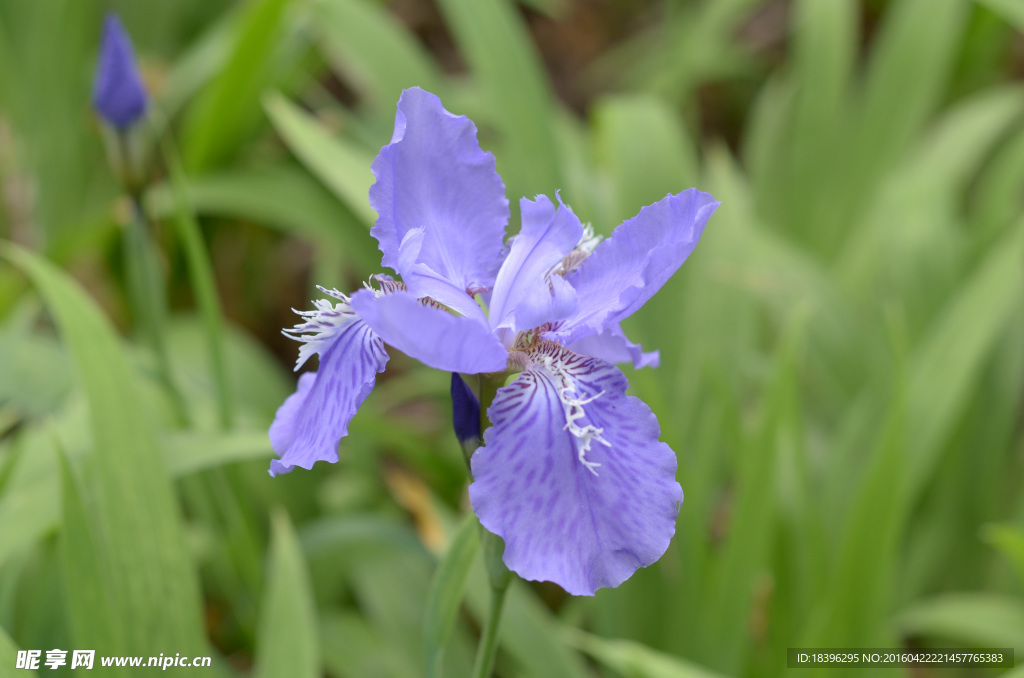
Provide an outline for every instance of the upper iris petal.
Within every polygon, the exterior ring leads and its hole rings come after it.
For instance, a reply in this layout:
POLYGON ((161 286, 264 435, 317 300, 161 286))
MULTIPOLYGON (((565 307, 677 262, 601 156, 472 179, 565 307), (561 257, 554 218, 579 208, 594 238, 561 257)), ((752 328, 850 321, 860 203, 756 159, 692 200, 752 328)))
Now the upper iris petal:
POLYGON ((583 226, 571 209, 559 201, 558 209, 546 196, 540 195, 533 201, 524 198, 521 202, 522 230, 513 240, 507 257, 498 273, 491 298, 489 321, 492 328, 508 327, 515 331, 535 328, 544 323, 562 319, 576 311, 575 293, 560 275, 548 275, 576 246, 583 233, 583 226))
MULTIPOLYGON (((379 241, 383 265, 399 271, 416 297, 434 296, 417 289, 417 280, 405 270, 413 263, 423 264, 458 290, 472 290, 491 287, 502 260, 504 231, 509 215, 509 207, 493 155, 482 151, 478 145, 475 126, 467 117, 450 114, 436 96, 417 87, 404 91, 399 101, 392 141, 382 149, 372 166, 376 181, 370 190, 370 203, 380 216, 370 233, 379 241), (424 229, 416 259, 403 261, 399 251, 408 232, 418 228, 424 229)), ((440 301, 452 305, 450 301, 435 296, 440 301)))

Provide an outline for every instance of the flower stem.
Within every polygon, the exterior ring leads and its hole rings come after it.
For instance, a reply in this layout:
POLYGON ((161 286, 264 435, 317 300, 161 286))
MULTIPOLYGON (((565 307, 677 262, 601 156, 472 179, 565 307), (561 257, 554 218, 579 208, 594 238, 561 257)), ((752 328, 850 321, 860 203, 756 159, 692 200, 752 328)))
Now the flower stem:
POLYGON ((499 590, 492 590, 490 612, 484 628, 483 633, 476 657, 472 674, 473 678, 489 678, 493 667, 496 654, 498 632, 505 596, 507 589, 499 590))
MULTIPOLYGON (((488 617, 484 626, 472 673, 473 678, 489 678, 494 665, 498 644, 498 632, 506 593, 512 578, 512 574, 505 565, 502 559, 505 546, 502 538, 481 527, 481 542, 484 560, 491 589, 491 604, 488 617)), ((487 412, 499 389, 504 385, 505 374, 482 375, 480 384, 481 434, 488 426, 487 412)))

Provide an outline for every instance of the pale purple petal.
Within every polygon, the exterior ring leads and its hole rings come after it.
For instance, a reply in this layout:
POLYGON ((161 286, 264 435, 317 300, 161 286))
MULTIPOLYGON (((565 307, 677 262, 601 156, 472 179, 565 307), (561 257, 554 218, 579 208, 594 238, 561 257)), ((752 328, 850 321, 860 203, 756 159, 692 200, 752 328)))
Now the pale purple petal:
POLYGON ((418 260, 459 289, 471 290, 491 287, 501 262, 504 232, 509 216, 508 202, 492 154, 483 152, 478 145, 475 126, 468 118, 448 113, 436 96, 417 87, 404 91, 399 101, 392 141, 382 149, 372 166, 376 181, 370 190, 370 200, 379 217, 370 233, 378 239, 384 265, 407 275, 400 265, 400 247, 407 233, 414 228, 424 228, 424 236, 418 260))
POLYGON ((560 202, 558 208, 545 196, 541 195, 532 200, 521 199, 522 229, 512 242, 509 253, 497 275, 490 303, 489 316, 492 329, 507 327, 515 331, 535 328, 543 323, 560 320, 576 311, 575 293, 560 275, 548 275, 575 248, 583 233, 583 226, 571 209, 560 202))
POLYGON ((398 292, 378 297, 370 290, 363 290, 352 295, 351 305, 357 314, 386 342, 410 356, 432 367, 446 371, 471 374, 499 371, 505 368, 508 356, 507 351, 486 325, 467 317, 461 317, 423 303, 409 292, 398 292))
POLYGON ((472 456, 473 483, 469 489, 472 506, 484 527, 505 539, 504 563, 525 579, 553 581, 573 595, 592 595, 598 588, 618 586, 638 568, 652 564, 666 551, 674 530, 683 491, 675 480, 677 461, 672 449, 658 441, 660 426, 650 409, 639 399, 625 395, 627 381, 620 370, 598 359, 582 357, 547 341, 532 357, 534 364, 509 385, 500 389, 487 413, 493 425, 484 433, 485 446, 472 456))
POLYGON ((317 373, 304 373, 299 380, 297 390, 279 409, 269 432, 273 449, 281 459, 271 461, 270 476, 288 472, 297 466, 310 470, 316 461, 337 462, 339 440, 348 434, 348 425, 357 410, 374 386, 376 373, 383 371, 388 360, 383 343, 363 321, 346 313, 339 321, 340 326, 330 327, 325 334, 326 340, 315 340, 309 343, 321 357, 317 373))
POLYGON ((642 208, 637 215, 618 226, 609 239, 603 241, 568 279, 577 292, 579 305, 577 313, 559 324, 547 337, 569 344, 590 334, 598 333, 627 317, 638 309, 664 285, 694 249, 709 218, 719 204, 710 195, 691 188, 678 194, 669 196, 652 205, 642 208))
POLYGON ((660 363, 660 351, 644 352, 639 344, 631 342, 625 335, 620 325, 616 323, 607 328, 602 333, 589 335, 569 345, 568 348, 574 352, 613 363, 632 363, 634 368, 657 367, 660 363))
POLYGON ((400 247, 399 260, 400 269, 403 273, 403 281, 412 295, 417 298, 429 297, 434 300, 449 307, 463 315, 471 318, 482 324, 487 324, 486 314, 474 299, 464 289, 459 287, 427 265, 419 261, 424 235, 424 228, 415 228, 407 233, 400 247))

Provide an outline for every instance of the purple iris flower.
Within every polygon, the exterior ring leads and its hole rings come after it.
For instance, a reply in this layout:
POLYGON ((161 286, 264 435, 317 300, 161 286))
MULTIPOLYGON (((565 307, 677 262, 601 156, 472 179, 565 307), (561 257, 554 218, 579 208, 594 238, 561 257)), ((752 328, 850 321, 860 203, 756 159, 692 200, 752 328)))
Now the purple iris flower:
MULTIPOLYGON (((627 379, 611 362, 630 362, 637 367, 657 364, 657 353, 645 353, 625 336, 618 323, 641 307, 670 277, 693 250, 718 201, 695 189, 667 196, 617 227, 611 237, 601 243, 567 206, 543 196, 521 200, 521 232, 505 244, 509 207, 493 156, 480 150, 472 121, 445 111, 438 97, 414 87, 400 97, 393 136, 374 161, 370 201, 379 216, 373 229, 386 265, 402 275, 400 283, 385 275, 350 296, 320 288, 333 299, 320 301, 290 333, 301 342, 298 365, 318 353, 319 371, 301 375, 296 392, 280 407, 269 433, 279 459, 271 461, 271 475, 338 459, 337 449, 352 417, 388 361, 385 343, 437 369, 464 374, 515 375, 497 394, 486 413, 491 423, 471 461, 470 503, 485 528, 505 539, 504 563, 525 579, 555 581, 571 594, 592 595, 599 587, 616 587, 640 567, 652 564, 667 550, 683 495, 675 477, 677 456, 660 438, 657 418, 640 399, 626 395, 627 379)), ((472 407, 474 395, 453 381, 456 407, 472 407)), ((460 436, 473 433, 464 420, 460 436)))
POLYGON ((122 130, 131 126, 143 116, 147 108, 148 98, 138 70, 134 50, 130 39, 116 14, 110 13, 105 16, 99 60, 95 77, 93 93, 93 106, 102 118, 115 127, 122 130))

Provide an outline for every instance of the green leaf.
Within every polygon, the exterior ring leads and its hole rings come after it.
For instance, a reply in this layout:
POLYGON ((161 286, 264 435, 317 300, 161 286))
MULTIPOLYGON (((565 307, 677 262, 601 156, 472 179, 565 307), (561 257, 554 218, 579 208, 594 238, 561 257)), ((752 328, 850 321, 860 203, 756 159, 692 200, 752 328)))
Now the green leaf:
POLYGON ((203 171, 220 162, 250 130, 255 120, 254 113, 263 90, 272 83, 273 71, 281 42, 285 12, 291 0, 257 0, 242 6, 233 37, 233 48, 220 73, 194 103, 184 124, 182 136, 186 167, 192 171, 203 171))
POLYGON ((902 0, 890 6, 871 56, 864 89, 861 127, 853 160, 864 175, 878 179, 904 149, 937 104, 956 55, 961 33, 966 23, 964 16, 969 4, 968 0, 902 0), (928 21, 920 20, 926 14, 928 21))
MULTIPOLYGON (((511 675, 522 675, 534 678, 582 678, 587 675, 584 661, 576 651, 566 645, 560 635, 561 625, 551 612, 524 582, 514 578, 507 591, 503 617, 499 631, 499 641, 502 654, 507 654, 521 670, 511 675)), ((471 570, 466 599, 470 609, 477 620, 486 620, 490 599, 490 588, 482 558, 476 560, 471 570)))
POLYGON ((331 136, 309 115, 278 93, 270 93, 264 99, 264 105, 274 126, 285 142, 302 163, 345 203, 348 208, 368 226, 375 222, 376 214, 370 206, 368 198, 369 189, 374 180, 370 169, 373 158, 371 154, 340 138, 331 136))
POLYGON ((671 193, 676 193, 697 183, 697 165, 695 149, 675 112, 662 101, 648 95, 619 95, 603 99, 595 104, 593 118, 595 155, 609 177, 609 203, 605 226, 609 229, 637 213, 641 207, 652 203, 671 193))
POLYGON ((571 629, 565 635, 569 643, 583 651, 602 665, 628 678, 724 678, 723 675, 710 670, 681 658, 654 650, 640 643, 625 640, 602 638, 584 632, 571 629))
POLYGON ((488 112, 496 122, 503 144, 497 163, 511 196, 530 196, 540 193, 548 194, 561 187, 561 175, 551 121, 553 107, 552 98, 537 51, 532 45, 529 33, 509 0, 441 0, 440 5, 458 44, 469 64, 483 95, 488 112))
MULTIPOLYGON (((108 592, 114 589, 114 582, 110 581, 110 571, 105 567, 103 547, 97 540, 97 524, 92 512, 83 499, 82 487, 75 477, 63 453, 59 453, 60 475, 63 489, 61 506, 62 522, 60 536, 62 575, 74 641, 78 647, 97 648, 102 652, 127 647, 125 620, 116 618, 108 592)), ((115 675, 124 675, 124 672, 114 668, 115 675)))
POLYGON ((16 665, 18 648, 2 626, 0 629, 0 674, 6 677, 15 678, 18 676, 39 676, 36 670, 18 670, 14 668, 16 665))
POLYGON ((465 518, 453 537, 432 579, 428 593, 424 626, 424 636, 426 655, 426 675, 433 677, 441 675, 441 663, 444 651, 454 626, 469 571, 480 547, 480 525, 471 512, 465 518))
POLYGON ((221 428, 228 429, 232 428, 235 416, 233 399, 228 379, 221 305, 210 259, 199 225, 193 213, 187 194, 186 178, 174 148, 169 141, 163 145, 163 157, 169 173, 175 205, 175 223, 178 237, 183 249, 192 290, 199 310, 206 336, 210 371, 213 375, 217 393, 221 428))
POLYGON ((315 601, 306 564, 297 538, 286 514, 278 511, 273 517, 269 569, 262 607, 256 650, 254 677, 259 678, 278 678, 283 675, 298 678, 317 678, 321 676, 318 627, 315 601))
POLYGON ((392 111, 402 90, 416 85, 437 94, 441 93, 443 80, 431 57, 409 31, 388 11, 377 3, 364 0, 318 0, 313 7, 313 27, 331 63, 349 77, 354 86, 368 97, 370 105, 378 111, 392 111))
MULTIPOLYGON (((380 256, 366 229, 336 197, 299 165, 289 162, 280 164, 240 168, 189 179, 186 190, 192 209, 203 215, 245 219, 291 234, 312 240, 318 247, 345 252, 355 263, 380 256)), ((154 213, 161 216, 173 214, 174 207, 173 195, 168 184, 153 188, 148 195, 148 201, 154 213)))
POLYGON ((894 621, 898 629, 908 635, 925 636, 960 643, 966 646, 984 648, 1014 648, 1019 657, 1024 648, 1024 599, 1000 594, 980 593, 947 593, 915 603, 897 615, 894 621))
POLYGON ((975 0, 981 5, 987 7, 995 13, 1000 16, 1019 31, 1024 32, 1024 5, 1017 0, 975 0))
POLYGON ((1015 525, 1007 524, 991 524, 983 527, 982 535, 985 541, 997 548, 1011 563, 1021 582, 1024 583, 1024 531, 1015 525))
POLYGON ((972 275, 967 279, 936 321, 917 354, 912 360, 908 395, 909 413, 908 430, 913 432, 908 449, 908 480, 912 497, 922 488, 938 460, 942 442, 951 431, 972 394, 972 386, 985 356, 990 352, 1009 319, 1020 311, 1024 286, 1024 267, 1021 263, 1021 255, 1024 250, 1024 221, 1018 228, 993 247, 991 253, 979 263, 972 275))
POLYGON ((94 446, 90 460, 93 473, 90 480, 97 497, 97 518, 102 532, 96 537, 107 546, 102 558, 109 570, 112 587, 108 592, 116 619, 126 628, 126 643, 118 649, 124 654, 158 654, 170 648, 202 655, 204 647, 197 578, 183 536, 170 478, 136 390, 136 385, 117 337, 92 300, 62 271, 35 255, 10 243, 0 243, 0 255, 21 268, 30 278, 45 301, 67 345, 88 403, 94 446))

